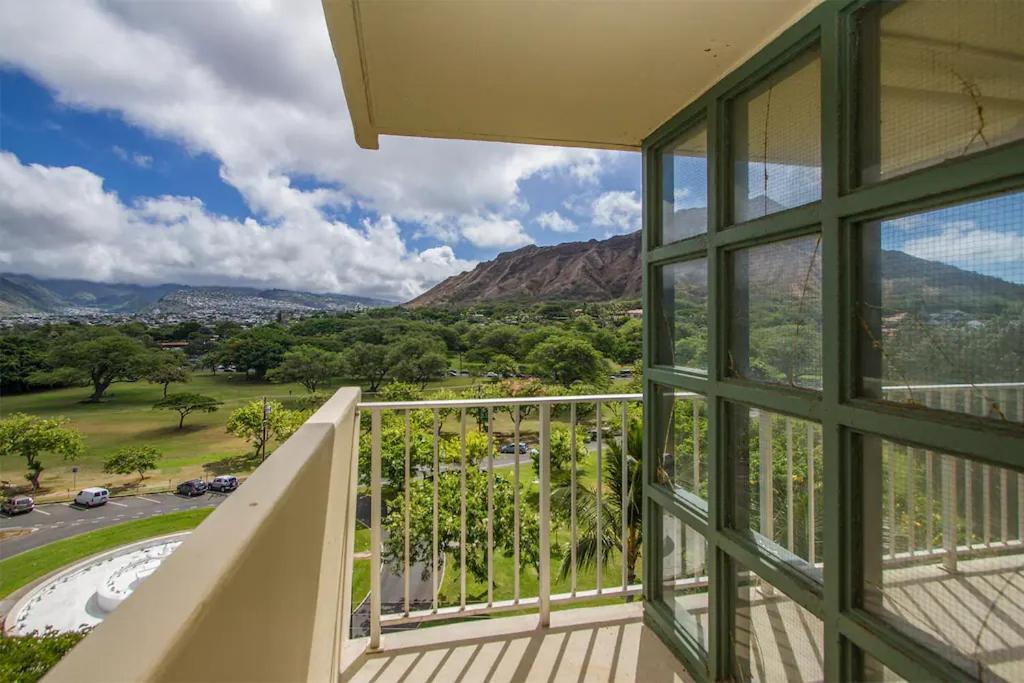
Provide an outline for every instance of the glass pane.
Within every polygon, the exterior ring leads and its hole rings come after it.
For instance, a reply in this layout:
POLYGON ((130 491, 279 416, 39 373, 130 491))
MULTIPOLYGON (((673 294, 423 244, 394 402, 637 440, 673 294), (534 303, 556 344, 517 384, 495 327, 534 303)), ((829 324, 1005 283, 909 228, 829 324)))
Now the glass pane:
POLYGON ((735 668, 734 675, 737 681, 796 681, 812 682, 823 681, 824 633, 822 621, 755 574, 737 564, 737 599, 734 635, 735 668))
POLYGON ((707 447, 707 418, 705 398, 697 394, 657 384, 655 388, 656 423, 658 427, 656 452, 661 454, 655 481, 664 486, 692 494, 707 501, 708 462, 707 447))
POLYGON ((816 580, 821 582, 822 538, 820 532, 823 520, 822 475, 822 438, 820 425, 767 411, 730 403, 728 407, 729 429, 728 456, 733 478, 733 508, 731 527, 751 532, 754 540, 761 549, 787 562, 816 580))
POLYGON ((657 338, 657 364, 671 365, 704 374, 707 370, 707 299, 708 295, 707 276, 707 260, 702 258, 673 264, 662 267, 659 281, 661 289, 661 317, 657 338))
POLYGON ((662 154, 662 180, 663 186, 662 209, 662 228, 660 244, 666 244, 707 232, 707 131, 704 124, 688 132, 662 154))
POLYGON ((707 651, 708 643, 708 578, 706 564, 708 550, 706 541, 703 536, 674 516, 661 511, 661 551, 662 559, 660 601, 672 611, 675 622, 692 635, 707 651))
POLYGON ((816 48, 805 53, 752 89, 734 100, 731 109, 732 152, 733 158, 733 222, 742 222, 819 200, 821 195, 820 58, 816 48))
POLYGON ((870 7, 860 15, 861 83, 859 156, 862 182, 874 182, 1024 137, 1024 40, 1024 7, 1019 2, 931 1, 909 0, 870 7))
POLYGON ((820 235, 814 234, 733 252, 731 259, 732 271, 732 292, 731 296, 729 373, 738 377, 819 390, 821 386, 822 323, 820 235))
POLYGON ((862 393, 881 399, 980 415, 1006 421, 1024 420, 1024 193, 1015 193, 862 225, 861 230, 861 278, 857 325, 861 336, 862 393))
POLYGON ((862 437, 864 552, 864 607, 982 680, 1024 680, 1024 554, 1021 519, 1024 510, 1024 476, 1001 468, 870 437, 862 437))

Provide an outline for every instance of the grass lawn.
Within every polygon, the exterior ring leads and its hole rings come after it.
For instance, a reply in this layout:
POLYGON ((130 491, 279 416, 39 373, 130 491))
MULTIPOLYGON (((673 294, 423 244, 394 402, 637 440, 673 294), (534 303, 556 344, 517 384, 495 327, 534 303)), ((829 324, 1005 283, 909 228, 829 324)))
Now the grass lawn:
POLYGON ((213 508, 207 508, 169 513, 142 520, 129 522, 82 534, 22 553, 10 558, 0 561, 0 599, 36 579, 75 561, 126 544, 154 537, 194 528, 212 512, 213 508))
POLYGON ((370 561, 366 559, 354 561, 353 566, 352 586, 351 590, 352 602, 351 608, 354 612, 363 600, 368 595, 370 588, 370 561))
POLYGON ((357 526, 354 545, 354 553, 369 552, 370 548, 371 533, 369 528, 357 521, 357 526))

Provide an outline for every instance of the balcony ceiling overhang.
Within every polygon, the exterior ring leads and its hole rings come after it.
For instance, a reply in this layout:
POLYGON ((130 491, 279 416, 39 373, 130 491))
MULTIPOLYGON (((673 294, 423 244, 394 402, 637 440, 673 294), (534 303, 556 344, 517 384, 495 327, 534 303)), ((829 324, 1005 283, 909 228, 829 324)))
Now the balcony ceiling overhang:
POLYGON ((819 2, 814 0, 322 0, 358 145, 376 150, 380 134, 636 150, 647 135, 755 53, 819 2))

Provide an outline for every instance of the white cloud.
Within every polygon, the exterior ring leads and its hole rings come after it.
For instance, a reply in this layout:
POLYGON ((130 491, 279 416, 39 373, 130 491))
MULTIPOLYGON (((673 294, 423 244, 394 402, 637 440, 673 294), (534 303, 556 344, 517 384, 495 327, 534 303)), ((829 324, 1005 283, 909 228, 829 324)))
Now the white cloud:
POLYGON ((504 219, 497 217, 489 217, 485 218, 465 218, 461 227, 461 234, 475 246, 483 248, 499 248, 504 249, 517 247, 533 243, 533 239, 527 234, 519 221, 514 219, 504 219))
POLYGON ((131 163, 141 168, 151 168, 153 161, 153 156, 137 153, 130 153, 122 147, 115 144, 112 148, 113 154, 123 161, 131 163))
MULTIPOLYGON (((193 153, 208 153, 219 161, 221 178, 239 191, 258 221, 325 224, 324 207, 353 205, 443 240, 467 239, 475 244, 502 247, 528 243, 530 239, 513 217, 526 210, 520 187, 527 178, 562 176, 582 185, 592 185, 614 154, 587 150, 486 143, 397 138, 382 138, 380 151, 360 150, 355 143, 319 0, 202 3, 201 12, 195 3, 109 3, 96 0, 51 0, 41 3, 0 0, 0 65, 21 69, 50 88, 60 103, 79 109, 111 112, 156 137, 177 141, 193 153), (326 187, 306 192, 293 187, 289 178, 298 175, 321 182, 326 187), (485 226, 498 225, 492 235, 485 226)), ((131 162, 142 166, 152 161, 130 155, 131 162)), ((300 271, 313 274, 314 268, 298 265, 300 271)), ((308 275, 312 287, 320 276, 308 275)))
POLYGON ((980 227, 973 221, 957 221, 945 224, 940 230, 929 230, 920 236, 907 239, 900 250, 918 258, 941 262, 958 267, 974 270, 993 264, 1020 263, 1024 267, 1024 232, 1002 232, 980 227))
POLYGON ((413 297, 438 280, 473 267, 475 262, 458 259, 448 245, 416 252, 408 251, 394 220, 388 215, 355 227, 317 215, 315 211, 286 213, 271 226, 253 219, 238 220, 210 213, 197 198, 166 196, 146 199, 127 206, 114 194, 104 190, 101 178, 82 168, 24 165, 11 153, 0 153, 0 264, 2 268, 46 276, 149 283, 184 282, 191 284, 239 283, 391 297, 404 300, 413 297))
POLYGON ((578 227, 576 223, 570 219, 563 217, 558 211, 548 211, 537 216, 536 223, 541 227, 548 230, 561 233, 570 233, 578 231, 578 227))
POLYGON ((635 191, 610 191, 602 194, 595 199, 591 206, 594 225, 610 228, 617 232, 624 233, 632 232, 640 229, 641 225, 642 213, 641 203, 635 191))

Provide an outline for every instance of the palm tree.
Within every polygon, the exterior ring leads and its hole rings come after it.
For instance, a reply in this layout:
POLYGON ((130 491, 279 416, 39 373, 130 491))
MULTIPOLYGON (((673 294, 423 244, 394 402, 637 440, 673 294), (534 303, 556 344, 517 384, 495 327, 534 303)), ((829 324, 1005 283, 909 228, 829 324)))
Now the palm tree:
MULTIPOLYGON (((636 561, 640 558, 642 543, 642 476, 641 459, 643 431, 641 420, 629 419, 627 433, 627 496, 627 531, 625 553, 622 547, 623 462, 620 439, 611 439, 604 450, 601 504, 601 530, 597 528, 597 497, 595 489, 577 480, 576 497, 577 543, 577 567, 596 567, 597 547, 599 537, 602 547, 602 566, 607 565, 612 551, 620 551, 626 563, 628 584, 636 583, 636 561)), ((568 526, 571 513, 571 483, 554 490, 552 501, 555 511, 568 526)), ((572 570, 571 547, 567 546, 561 561, 560 576, 564 580, 572 570)))

